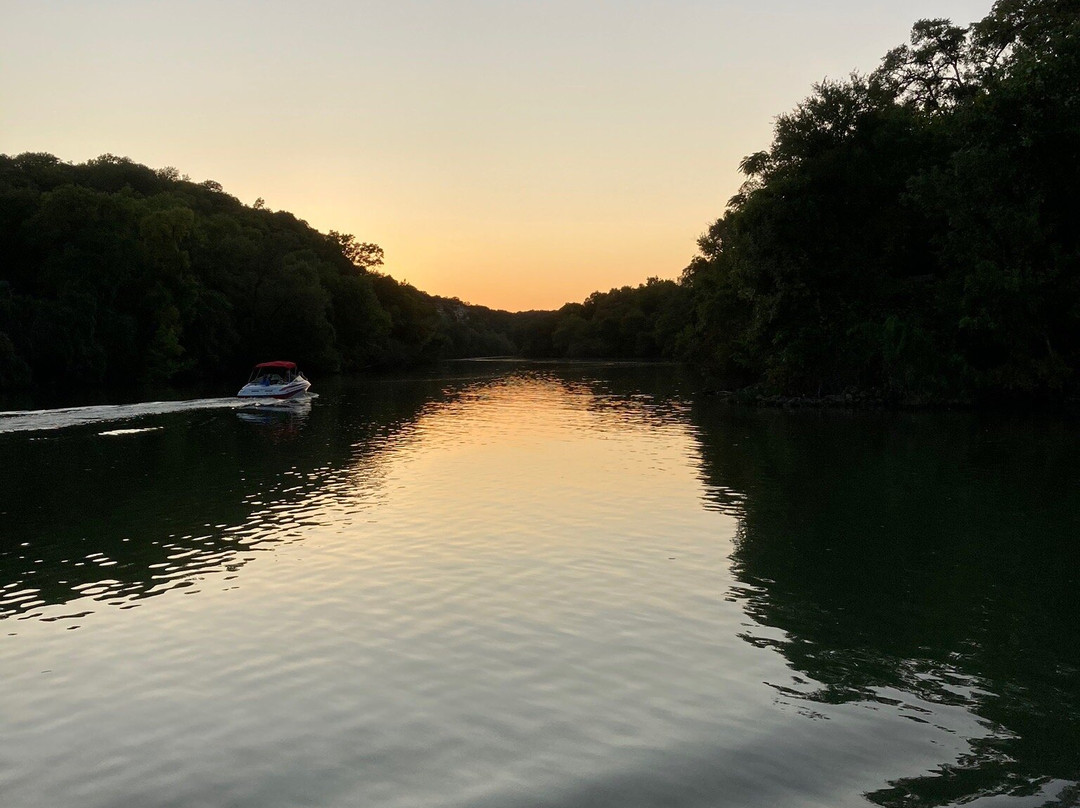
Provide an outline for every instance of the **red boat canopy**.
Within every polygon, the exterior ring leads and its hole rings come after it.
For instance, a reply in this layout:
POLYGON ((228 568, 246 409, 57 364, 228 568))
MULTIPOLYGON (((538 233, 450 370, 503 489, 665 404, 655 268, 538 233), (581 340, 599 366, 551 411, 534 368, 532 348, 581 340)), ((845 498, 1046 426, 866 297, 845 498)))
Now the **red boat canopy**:
POLYGON ((280 368, 293 370, 296 369, 296 364, 288 361, 271 361, 269 362, 260 363, 255 366, 257 368, 280 368))

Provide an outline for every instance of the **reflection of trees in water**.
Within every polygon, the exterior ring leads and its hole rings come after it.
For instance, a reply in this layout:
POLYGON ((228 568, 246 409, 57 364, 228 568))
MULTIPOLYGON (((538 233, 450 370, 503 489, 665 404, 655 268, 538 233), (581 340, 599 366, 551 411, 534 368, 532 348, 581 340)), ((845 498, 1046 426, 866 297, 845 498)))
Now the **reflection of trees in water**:
POLYGON ((891 687, 933 703, 963 705, 985 722, 987 737, 971 740, 970 754, 928 776, 899 780, 868 797, 882 805, 941 805, 986 794, 1033 794, 1050 779, 1080 779, 1080 597, 1078 577, 1080 510, 1080 435, 1073 426, 1056 422, 981 418, 967 415, 898 416, 889 414, 781 413, 702 405, 694 407, 707 486, 716 505, 741 517, 733 564, 749 614, 760 623, 784 630, 785 640, 767 640, 820 686, 794 696, 827 703, 885 700, 891 687))
MULTIPOLYGON (((787 696, 822 703, 887 702, 890 688, 934 704, 960 704, 986 722, 986 737, 973 739, 966 757, 943 765, 933 776, 897 780, 869 797, 881 805, 942 805, 986 794, 1032 792, 1047 779, 1080 780, 1080 589, 1077 585, 1080 517, 1080 437, 1070 425, 948 416, 765 412, 702 403, 689 409, 711 504, 740 518, 733 564, 746 610, 757 622, 783 630, 783 639, 747 636, 748 641, 777 648, 810 683, 795 684, 787 696)), ((102 590, 106 601, 140 598, 210 572, 239 567, 253 550, 286 540, 336 498, 358 500, 362 487, 378 488, 381 461, 432 411, 505 380, 506 367, 462 366, 424 381, 388 379, 320 386, 321 397, 303 421, 241 422, 233 412, 195 412, 147 419, 161 430, 137 435, 99 438, 100 426, 0 438, 7 461, 0 470, 4 527, 0 540, 0 616, 32 617, 40 605, 61 604, 102 590)), ((589 408, 657 423, 685 422, 692 383, 671 367, 514 365, 509 372, 588 393, 589 408)), ((1074 805, 1078 794, 1065 789, 1058 802, 1074 805)))
POLYGON ((452 384, 463 394, 480 398, 495 389, 537 385, 564 392, 575 406, 603 416, 612 416, 613 425, 686 423, 689 397, 701 384, 700 376, 685 366, 669 363, 644 363, 580 360, 479 360, 448 363, 450 374, 442 378, 443 384, 452 384))
POLYGON ((309 412, 261 410, 248 419, 231 410, 201 411, 155 416, 135 423, 163 428, 139 434, 100 436, 109 427, 98 424, 35 434, 23 433, 2 436, 6 462, 0 470, 4 528, 0 545, 0 617, 43 617, 39 607, 62 604, 87 595, 116 604, 193 584, 201 574, 214 571, 234 572, 256 551, 289 538, 302 521, 313 519, 326 499, 355 497, 357 485, 377 486, 379 461, 394 435, 406 430, 429 402, 447 396, 441 384, 374 382, 322 396, 309 412))
POLYGON ((615 415, 620 423, 634 422, 659 424, 676 422, 685 423, 689 397, 701 384, 700 376, 683 366, 663 363, 645 364, 582 362, 559 365, 545 377, 571 393, 583 392, 587 394, 587 408, 592 412, 615 415))

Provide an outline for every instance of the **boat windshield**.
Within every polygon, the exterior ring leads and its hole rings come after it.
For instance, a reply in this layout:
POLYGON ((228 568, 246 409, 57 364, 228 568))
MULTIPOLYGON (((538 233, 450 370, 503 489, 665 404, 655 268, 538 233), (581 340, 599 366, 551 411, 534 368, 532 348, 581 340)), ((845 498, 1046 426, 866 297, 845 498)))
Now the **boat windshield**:
POLYGON ((256 367, 253 371, 248 383, 253 384, 270 385, 285 384, 291 381, 300 374, 292 369, 280 367, 256 367))

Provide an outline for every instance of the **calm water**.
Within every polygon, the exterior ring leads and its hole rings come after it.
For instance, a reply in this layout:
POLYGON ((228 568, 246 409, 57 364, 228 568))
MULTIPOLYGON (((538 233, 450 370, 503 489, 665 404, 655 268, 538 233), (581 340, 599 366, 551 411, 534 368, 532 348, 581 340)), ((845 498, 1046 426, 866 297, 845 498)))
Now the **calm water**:
POLYGON ((294 411, 239 411, 231 398, 0 416, 0 806, 613 806, 1077 806, 1080 794, 1080 428, 1067 422, 954 415, 795 413, 743 410, 697 398, 675 368, 475 364, 420 378, 318 383, 319 398, 294 411))

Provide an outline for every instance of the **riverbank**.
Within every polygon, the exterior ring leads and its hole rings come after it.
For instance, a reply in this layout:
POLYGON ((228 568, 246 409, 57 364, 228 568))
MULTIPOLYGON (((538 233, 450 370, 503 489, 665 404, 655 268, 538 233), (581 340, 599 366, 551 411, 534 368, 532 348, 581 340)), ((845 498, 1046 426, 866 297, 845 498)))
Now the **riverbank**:
POLYGON ((888 396, 869 391, 849 391, 839 394, 817 395, 785 395, 765 392, 753 388, 731 389, 705 388, 698 395, 743 406, 784 409, 834 409, 943 412, 948 411, 996 411, 1065 414, 1080 415, 1080 399, 1069 397, 1056 400, 1040 398, 1009 397, 983 398, 909 397, 888 396))

